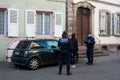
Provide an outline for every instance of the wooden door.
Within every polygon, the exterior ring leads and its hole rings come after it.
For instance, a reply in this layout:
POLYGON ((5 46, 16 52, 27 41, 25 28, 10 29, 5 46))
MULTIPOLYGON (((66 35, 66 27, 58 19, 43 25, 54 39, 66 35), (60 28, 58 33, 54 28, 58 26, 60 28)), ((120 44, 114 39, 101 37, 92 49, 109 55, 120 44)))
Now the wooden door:
POLYGON ((81 44, 79 45, 84 45, 84 41, 87 36, 88 32, 90 32, 90 9, 81 7, 79 9, 78 7, 77 14, 77 34, 78 42, 81 44))

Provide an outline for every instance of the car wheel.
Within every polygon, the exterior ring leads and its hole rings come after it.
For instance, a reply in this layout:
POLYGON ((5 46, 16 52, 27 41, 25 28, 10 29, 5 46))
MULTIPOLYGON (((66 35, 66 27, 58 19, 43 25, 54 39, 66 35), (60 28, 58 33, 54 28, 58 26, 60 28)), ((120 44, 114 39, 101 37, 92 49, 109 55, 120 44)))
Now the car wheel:
POLYGON ((27 68, 33 70, 38 69, 38 68, 40 64, 40 63, 39 59, 35 58, 31 58, 33 59, 30 59, 27 66, 29 67, 27 68))

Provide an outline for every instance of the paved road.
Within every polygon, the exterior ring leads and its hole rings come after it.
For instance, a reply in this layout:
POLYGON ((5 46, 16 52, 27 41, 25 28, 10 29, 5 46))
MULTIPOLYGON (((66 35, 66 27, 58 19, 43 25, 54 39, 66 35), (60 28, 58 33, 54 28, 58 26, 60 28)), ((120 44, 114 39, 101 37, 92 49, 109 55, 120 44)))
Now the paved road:
POLYGON ((120 52, 111 52, 109 54, 111 55, 102 57, 97 57, 93 60, 95 60, 94 65, 90 66, 85 64, 86 60, 87 59, 80 59, 79 64, 78 63, 77 68, 70 70, 72 71, 72 75, 68 76, 66 74, 65 68, 66 68, 64 65, 63 73, 62 75, 58 75, 57 72, 58 72, 58 68, 57 64, 56 66, 49 66, 38 69, 39 70, 30 71, 23 68, 19 68, 13 67, 15 66, 10 63, 0 63, 0 80, 120 80, 120 52))

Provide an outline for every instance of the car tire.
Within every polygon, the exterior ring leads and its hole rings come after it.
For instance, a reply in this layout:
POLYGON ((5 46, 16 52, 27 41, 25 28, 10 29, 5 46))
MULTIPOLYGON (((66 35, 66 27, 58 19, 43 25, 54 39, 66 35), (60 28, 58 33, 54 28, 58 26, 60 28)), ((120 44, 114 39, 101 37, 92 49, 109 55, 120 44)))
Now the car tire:
POLYGON ((40 64, 40 63, 39 59, 35 58, 31 58, 33 59, 30 59, 27 65, 28 69, 33 70, 35 70, 39 68, 40 64))

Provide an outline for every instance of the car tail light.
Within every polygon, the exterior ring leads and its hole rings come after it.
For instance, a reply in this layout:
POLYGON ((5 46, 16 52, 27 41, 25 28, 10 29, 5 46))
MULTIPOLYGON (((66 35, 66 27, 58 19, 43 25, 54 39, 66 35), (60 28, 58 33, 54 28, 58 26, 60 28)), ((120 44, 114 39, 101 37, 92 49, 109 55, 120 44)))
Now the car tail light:
POLYGON ((28 52, 26 50, 25 53, 24 52, 23 57, 27 57, 28 52))

